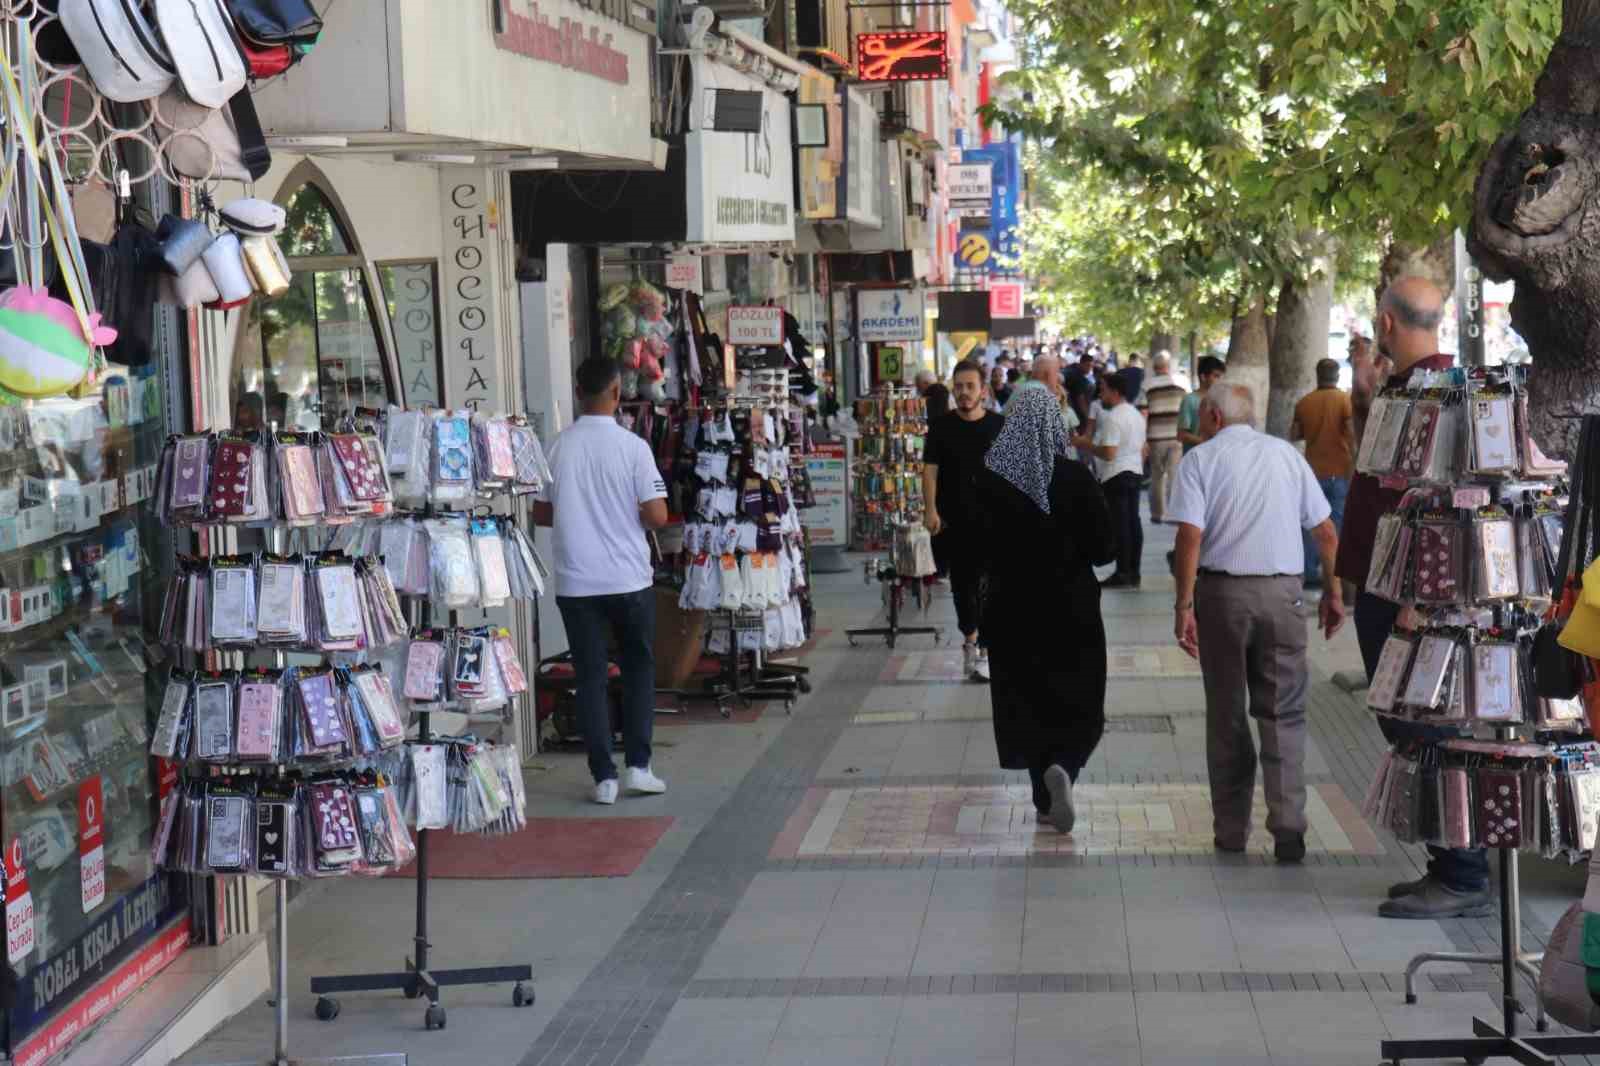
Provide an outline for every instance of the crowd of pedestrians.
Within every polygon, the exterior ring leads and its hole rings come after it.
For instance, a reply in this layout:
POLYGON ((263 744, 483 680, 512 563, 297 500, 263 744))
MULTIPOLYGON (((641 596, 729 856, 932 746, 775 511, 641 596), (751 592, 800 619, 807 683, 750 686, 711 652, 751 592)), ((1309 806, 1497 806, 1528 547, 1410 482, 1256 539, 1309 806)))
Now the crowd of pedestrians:
MULTIPOLYGON (((1071 791, 1105 729, 1106 637, 1099 601, 1106 590, 1140 590, 1145 521, 1175 526, 1176 548, 1166 556, 1174 581, 1174 639, 1202 668, 1215 848, 1242 852, 1249 836, 1258 768, 1277 860, 1298 863, 1306 852, 1306 706, 1310 618, 1327 640, 1341 629, 1350 603, 1369 679, 1384 639, 1401 618, 1397 607, 1362 592, 1377 516, 1395 503, 1376 480, 1354 474, 1355 453, 1374 396, 1385 380, 1402 380, 1415 369, 1449 365, 1435 338, 1444 297, 1426 281, 1402 278, 1387 290, 1376 318, 1377 344, 1358 334, 1350 341, 1347 370, 1331 357, 1316 364, 1316 387, 1296 403, 1288 441, 1267 435, 1256 427, 1256 398, 1247 386, 1228 382, 1225 362, 1210 354, 1191 359, 1181 375, 1169 351, 1121 357, 1085 337, 1024 356, 958 364, 947 387, 954 409, 930 420, 925 473, 928 522, 942 566, 947 562, 964 644, 965 677, 989 683, 1001 767, 1028 771, 1039 819, 1069 833, 1076 819, 1071 791)), ((1379 913, 1394 918, 1478 915, 1489 905, 1482 851, 1434 849, 1427 878, 1393 887, 1379 913)), ((932 400, 943 387, 929 375, 918 383, 932 400)))

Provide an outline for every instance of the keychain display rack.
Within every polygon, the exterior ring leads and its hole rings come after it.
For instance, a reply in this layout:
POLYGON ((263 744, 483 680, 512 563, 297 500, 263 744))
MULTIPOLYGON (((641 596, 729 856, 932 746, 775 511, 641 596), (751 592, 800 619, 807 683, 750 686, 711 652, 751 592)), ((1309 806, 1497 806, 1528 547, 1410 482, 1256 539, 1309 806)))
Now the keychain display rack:
MULTIPOLYGON (((409 999, 424 997, 429 1001, 424 1013, 424 1029, 441 1030, 447 1026, 447 1013, 440 1001, 442 987, 513 983, 511 1000, 514 1007, 530 1007, 536 1001, 531 964, 521 964, 443 969, 430 969, 429 952, 432 947, 428 932, 430 871, 429 866, 430 840, 435 830, 418 827, 416 831, 416 894, 413 957, 405 957, 403 970, 311 977, 309 990, 318 997, 315 1008, 317 1018, 332 1022, 340 1014, 340 1003, 335 994, 343 992, 399 990, 409 999)), ((434 741, 430 711, 417 712, 417 745, 434 741)), ((409 607, 419 628, 430 625, 431 603, 411 597, 409 607)), ((447 612, 451 628, 457 625, 457 612, 447 612)), ((424 513, 430 517, 436 512, 430 507, 424 513)))
POLYGON ((931 626, 904 626, 899 622, 907 584, 914 584, 920 587, 921 579, 900 577, 892 562, 876 557, 865 563, 865 580, 869 583, 875 579, 883 585, 887 612, 887 623, 883 626, 850 628, 846 630, 846 638, 851 647, 857 647, 856 639, 863 637, 883 637, 892 650, 900 637, 910 635, 929 635, 934 637, 936 645, 944 641, 943 628, 931 626))
MULTIPOLYGON (((1459 739, 1415 741, 1385 757, 1364 807, 1403 838, 1451 847, 1476 846, 1498 850, 1499 953, 1428 952, 1411 959, 1406 970, 1405 1002, 1417 1003, 1415 974, 1432 962, 1498 965, 1501 979, 1501 1016, 1498 1022, 1474 1019, 1472 1036, 1381 1040, 1380 1057, 1395 1066, 1410 1059, 1461 1058, 1474 1065, 1498 1057, 1530 1065, 1554 1063, 1557 1056, 1600 1054, 1600 1036, 1523 1035, 1518 981, 1523 974, 1537 979, 1540 954, 1521 950, 1519 849, 1570 850, 1582 837, 1565 837, 1553 770, 1539 768, 1557 749, 1520 741, 1582 736, 1582 707, 1541 697, 1535 687, 1530 653, 1539 617, 1565 579, 1566 549, 1551 551, 1553 484, 1563 470, 1542 455, 1527 433, 1526 396, 1516 371, 1454 370, 1413 374, 1412 382, 1381 395, 1362 442, 1356 466, 1405 496, 1381 517, 1366 590, 1390 601, 1416 605, 1422 625, 1390 635, 1369 689, 1368 704, 1376 713, 1452 728, 1459 739)), ((1535 1029, 1542 1035, 1548 1027, 1542 1004, 1535 1002, 1535 1029)))
POLYGON ((923 514, 922 483, 922 459, 927 427, 925 402, 913 387, 887 385, 856 401, 855 414, 860 433, 852 469, 855 550, 883 550, 891 547, 894 525, 920 522, 923 514))

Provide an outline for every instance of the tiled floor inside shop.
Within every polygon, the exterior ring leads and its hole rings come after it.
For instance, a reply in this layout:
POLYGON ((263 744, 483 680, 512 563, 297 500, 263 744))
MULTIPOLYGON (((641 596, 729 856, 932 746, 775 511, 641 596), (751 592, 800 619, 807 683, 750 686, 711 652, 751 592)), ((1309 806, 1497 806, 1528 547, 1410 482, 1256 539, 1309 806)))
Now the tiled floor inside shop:
MULTIPOLYGON (((1492 970, 1440 965, 1426 972, 1419 1006, 1403 1005, 1400 973, 1418 951, 1491 948, 1496 921, 1387 922, 1375 910, 1389 883, 1416 876, 1418 853, 1367 827, 1357 810, 1382 743, 1360 700, 1329 683, 1332 672, 1359 667, 1352 633, 1312 645, 1309 856, 1303 866, 1277 866, 1259 829, 1244 857, 1212 851, 1198 670, 1170 642, 1171 583, 1163 564, 1171 529, 1149 530, 1144 591, 1107 593, 1104 608, 1111 647, 1110 728, 1079 789, 1080 827, 1068 838, 1034 824, 1025 775, 997 770, 986 688, 958 680, 959 654, 922 638, 850 649, 843 629, 872 623, 880 601, 859 570, 819 578, 818 613, 829 631, 805 657, 815 688, 788 717, 780 705, 732 718, 695 712, 657 731, 656 767, 672 791, 604 809, 587 805, 581 754, 545 754, 529 772, 532 814, 553 818, 672 817, 673 823, 629 877, 435 882, 432 889, 433 960, 442 966, 530 961, 537 974, 538 1004, 514 1010, 507 987, 447 989, 448 1029, 424 1033, 421 1006, 396 994, 345 995, 338 1021, 315 1021, 308 976, 398 966, 411 947, 413 882, 353 880, 315 885, 292 908, 292 1052, 327 1056, 406 1051, 413 1066, 828 1064, 1127 1066, 1378 1063, 1378 1041, 1388 1035, 1469 1035, 1472 1017, 1498 1011, 1492 970)), ((1562 909, 1581 892, 1583 870, 1524 860, 1524 937, 1539 944, 1562 909)), ((271 1012, 263 1000, 224 1026, 181 1063, 263 1061, 270 1050, 271 1012)), ((947 596, 929 614, 955 635, 947 596)))

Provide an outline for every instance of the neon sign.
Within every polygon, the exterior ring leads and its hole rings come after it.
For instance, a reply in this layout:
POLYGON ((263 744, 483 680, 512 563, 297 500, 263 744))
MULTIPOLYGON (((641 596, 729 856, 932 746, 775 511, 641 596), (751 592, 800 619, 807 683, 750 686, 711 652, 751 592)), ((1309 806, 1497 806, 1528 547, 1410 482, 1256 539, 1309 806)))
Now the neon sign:
POLYGON ((864 32, 857 35, 857 58, 860 80, 866 82, 944 80, 948 77, 947 34, 943 31, 864 32))

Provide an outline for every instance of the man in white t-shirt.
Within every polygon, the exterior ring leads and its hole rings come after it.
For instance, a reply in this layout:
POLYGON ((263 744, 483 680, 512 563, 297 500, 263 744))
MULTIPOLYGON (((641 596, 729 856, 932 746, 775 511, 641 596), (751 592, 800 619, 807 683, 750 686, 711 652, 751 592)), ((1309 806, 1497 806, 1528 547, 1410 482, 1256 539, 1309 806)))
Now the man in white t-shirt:
POLYGON ((615 638, 624 691, 622 720, 625 752, 624 789, 634 794, 660 794, 667 786, 650 770, 654 704, 654 613, 653 571, 646 533, 667 524, 666 487, 648 444, 614 420, 620 401, 620 367, 614 360, 593 356, 578 367, 576 377, 582 416, 556 439, 549 456, 553 481, 534 508, 536 524, 553 526, 557 600, 571 648, 578 702, 597 804, 613 804, 619 793, 607 696, 609 660, 608 633, 615 638))
POLYGON ((1146 428, 1144 417, 1127 397, 1133 390, 1125 372, 1119 371, 1102 378, 1100 388, 1101 415, 1095 420, 1093 436, 1079 434, 1072 439, 1081 456, 1093 456, 1095 472, 1101 483, 1119 538, 1118 562, 1115 574, 1101 583, 1104 588, 1139 588, 1143 539, 1140 503, 1146 428))

